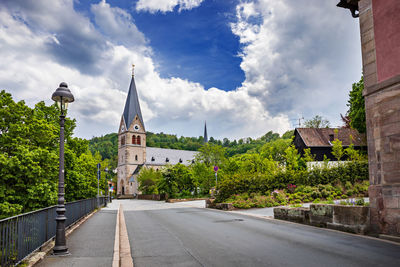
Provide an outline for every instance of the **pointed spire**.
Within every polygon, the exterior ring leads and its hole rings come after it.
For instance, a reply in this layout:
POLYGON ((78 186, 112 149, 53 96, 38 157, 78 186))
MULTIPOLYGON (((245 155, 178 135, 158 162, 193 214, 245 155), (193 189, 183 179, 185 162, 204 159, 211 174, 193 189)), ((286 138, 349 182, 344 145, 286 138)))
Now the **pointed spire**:
POLYGON ((205 120, 204 133, 204 143, 208 143, 208 138, 207 131, 206 122, 205 120))
POLYGON ((133 73, 133 67, 132 70, 132 77, 129 89, 128 95, 126 101, 124 110, 123 115, 125 121, 126 127, 127 128, 129 128, 131 124, 137 115, 144 129, 144 122, 142 116, 139 101, 133 73))

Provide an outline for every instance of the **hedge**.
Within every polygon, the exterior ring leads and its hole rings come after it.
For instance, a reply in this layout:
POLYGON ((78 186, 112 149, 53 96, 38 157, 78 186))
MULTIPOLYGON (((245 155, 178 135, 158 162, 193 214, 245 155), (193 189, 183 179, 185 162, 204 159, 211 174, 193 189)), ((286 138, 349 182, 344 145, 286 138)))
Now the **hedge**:
POLYGON ((232 176, 228 176, 218 184, 218 190, 217 201, 222 201, 235 194, 250 193, 257 193, 266 194, 266 193, 276 189, 286 189, 288 184, 303 185, 316 186, 320 184, 324 185, 350 182, 351 183, 360 182, 369 179, 368 166, 368 162, 364 161, 355 161, 339 165, 340 166, 329 168, 316 168, 312 170, 296 170, 281 171, 274 175, 272 174, 261 173, 249 174, 233 174, 232 176))

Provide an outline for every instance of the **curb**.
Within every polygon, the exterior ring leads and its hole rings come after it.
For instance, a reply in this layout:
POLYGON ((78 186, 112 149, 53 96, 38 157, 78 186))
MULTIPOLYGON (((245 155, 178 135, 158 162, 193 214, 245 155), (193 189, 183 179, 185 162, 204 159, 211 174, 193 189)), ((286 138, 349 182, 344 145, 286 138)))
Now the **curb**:
POLYGON ((115 234, 114 251, 112 267, 133 267, 133 260, 131 254, 131 250, 125 220, 122 206, 120 203, 118 210, 116 228, 115 234))
POLYGON ((119 247, 120 249, 120 243, 119 239, 120 235, 120 214, 121 204, 120 204, 118 209, 116 225, 115 233, 114 250, 113 258, 112 267, 119 267, 120 265, 120 252, 119 247))
MULTIPOLYGON (((27 256, 26 259, 21 262, 22 263, 20 264, 25 263, 27 267, 31 267, 36 265, 39 262, 47 255, 50 253, 53 248, 55 244, 54 236, 53 238, 44 243, 39 249, 40 249, 40 251, 34 252, 27 256)), ((92 216, 101 209, 97 209, 82 218, 68 228, 66 230, 66 237, 67 237, 76 229, 85 222, 92 216)))
POLYGON ((247 213, 243 213, 239 211, 227 211, 215 209, 209 209, 214 210, 221 212, 225 212, 233 214, 237 214, 251 217, 256 218, 263 220, 267 220, 275 222, 281 222, 286 224, 297 225, 302 225, 302 226, 314 228, 332 232, 340 233, 356 237, 359 237, 372 240, 379 241, 386 243, 388 243, 400 246, 400 238, 395 240, 391 239, 392 236, 379 235, 379 237, 370 236, 368 235, 356 234, 337 230, 328 228, 324 228, 311 225, 293 222, 284 220, 276 219, 272 216, 266 216, 247 213))

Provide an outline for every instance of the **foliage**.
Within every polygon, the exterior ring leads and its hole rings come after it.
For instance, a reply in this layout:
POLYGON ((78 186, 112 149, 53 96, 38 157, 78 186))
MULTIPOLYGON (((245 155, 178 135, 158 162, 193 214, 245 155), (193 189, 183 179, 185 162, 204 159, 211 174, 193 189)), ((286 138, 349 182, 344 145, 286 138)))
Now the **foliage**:
POLYGON ((306 162, 310 162, 315 161, 315 155, 313 154, 311 154, 311 149, 309 148, 305 149, 304 148, 303 160, 306 162))
POLYGON ((285 151, 291 144, 291 139, 278 139, 267 143, 261 147, 260 152, 262 157, 272 159, 280 163, 284 163, 285 161, 285 151))
POLYGON ((349 94, 349 98, 347 106, 349 107, 348 114, 350 118, 350 126, 355 129, 356 129, 361 133, 365 133, 366 131, 365 103, 364 98, 365 97, 361 94, 364 88, 364 84, 363 77, 361 77, 360 81, 357 83, 353 83, 352 88, 352 89, 349 94))
POLYGON ((307 128, 328 128, 330 127, 330 123, 328 120, 324 119, 321 116, 317 115, 313 118, 305 121, 304 126, 307 128))
MULTIPOLYGON (((235 208, 243 209, 254 208, 259 208, 270 207, 289 204, 295 207, 301 207, 301 203, 309 202, 318 203, 334 204, 334 199, 338 199, 352 197, 367 197, 369 181, 364 181, 362 182, 358 182, 353 185, 347 190, 339 183, 335 186, 328 184, 327 185, 305 186, 301 185, 297 187, 293 185, 286 190, 275 190, 271 193, 268 191, 264 193, 247 192, 233 195, 225 200, 224 202, 232 203, 235 208), (360 190, 353 190, 353 188, 357 188, 360 190)), ((363 198, 356 199, 344 200, 340 201, 340 204, 351 205, 365 205, 363 198)))
MULTIPOLYGON (((30 108, 22 101, 14 102, 11 95, 3 90, 0 94, 0 212, 0 218, 6 217, 56 204, 58 188, 59 144, 59 111, 55 105, 47 106, 42 102, 37 103, 34 108, 30 108)), ((65 126, 65 197, 67 201, 71 201, 95 196, 97 192, 96 164, 98 160, 89 152, 87 140, 72 137, 76 122, 66 117, 65 126)))
POLYGON ((162 176, 161 172, 157 170, 157 171, 152 168, 142 168, 139 174, 137 179, 139 184, 139 190, 144 194, 158 194, 158 190, 157 185, 161 179, 163 177, 162 176))
POLYGON ((278 169, 275 173, 268 172, 242 173, 227 174, 218 186, 219 192, 217 196, 217 201, 223 202, 231 196, 236 194, 251 193, 256 193, 263 194, 266 192, 276 190, 287 190, 287 184, 296 185, 295 193, 306 188, 310 195, 306 197, 310 199, 325 198, 330 195, 331 187, 324 188, 325 185, 334 184, 349 184, 349 187, 335 193, 340 196, 344 191, 352 195, 361 192, 367 192, 368 187, 364 185, 364 187, 359 186, 353 188, 353 185, 359 183, 363 184, 363 181, 368 181, 368 163, 365 161, 355 161, 330 168, 315 168, 311 170, 301 169, 296 170, 290 169, 282 170, 278 169), (307 186, 311 187, 318 186, 322 190, 314 191, 310 190, 307 186))
POLYGON ((225 164, 226 160, 226 149, 219 145, 212 144, 208 143, 206 143, 199 149, 199 153, 195 155, 195 161, 199 162, 203 162, 206 166, 210 167, 211 166, 220 166, 224 164, 225 164))
MULTIPOLYGON (((336 138, 333 142, 332 140, 332 155, 339 161, 341 160, 344 155, 344 149, 343 151, 342 141, 336 138)), ((336 136, 338 135, 338 131, 336 128, 335 131, 336 136)))

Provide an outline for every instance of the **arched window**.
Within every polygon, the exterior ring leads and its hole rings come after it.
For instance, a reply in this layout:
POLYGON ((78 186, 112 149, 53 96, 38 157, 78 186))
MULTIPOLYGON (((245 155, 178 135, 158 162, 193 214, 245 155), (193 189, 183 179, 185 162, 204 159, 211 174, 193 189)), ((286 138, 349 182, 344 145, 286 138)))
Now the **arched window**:
POLYGON ((121 145, 125 145, 125 136, 122 136, 121 139, 121 145))
POLYGON ((134 134, 132 137, 132 144, 136 144, 136 137, 134 134))
POLYGON ((135 160, 137 161, 138 160, 138 156, 136 154, 135 156, 135 160))
POLYGON ((140 145, 141 144, 141 140, 140 136, 137 136, 137 140, 136 144, 140 145))

